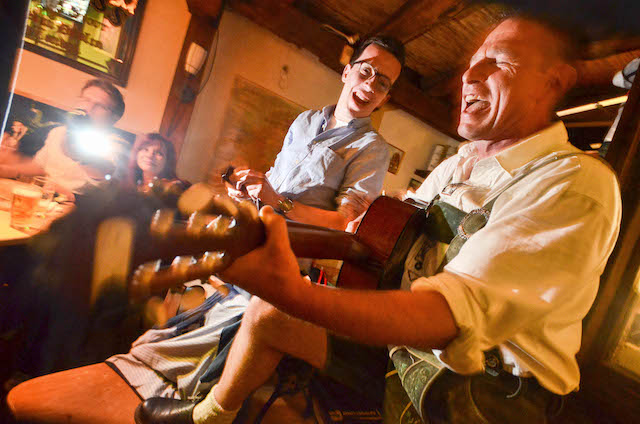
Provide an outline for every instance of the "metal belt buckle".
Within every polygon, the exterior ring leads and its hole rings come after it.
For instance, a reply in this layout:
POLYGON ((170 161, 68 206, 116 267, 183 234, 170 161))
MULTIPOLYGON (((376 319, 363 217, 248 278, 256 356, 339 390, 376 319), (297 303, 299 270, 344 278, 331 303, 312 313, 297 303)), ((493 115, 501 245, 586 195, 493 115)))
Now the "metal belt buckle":
POLYGON ((502 361, 497 351, 493 350, 485 353, 485 372, 490 375, 494 377, 499 376, 502 371, 502 361))

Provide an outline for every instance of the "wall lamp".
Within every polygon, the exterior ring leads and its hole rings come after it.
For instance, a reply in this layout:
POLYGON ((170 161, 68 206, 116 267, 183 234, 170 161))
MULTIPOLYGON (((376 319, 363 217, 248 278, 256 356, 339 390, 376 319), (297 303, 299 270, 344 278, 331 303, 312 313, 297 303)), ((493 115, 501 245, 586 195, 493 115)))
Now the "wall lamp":
POLYGON ((181 101, 184 103, 189 103, 194 100, 198 93, 191 87, 190 80, 193 80, 201 70, 205 63, 208 53, 206 49, 196 43, 192 42, 189 47, 185 60, 184 69, 187 75, 187 79, 183 88, 181 95, 181 101))

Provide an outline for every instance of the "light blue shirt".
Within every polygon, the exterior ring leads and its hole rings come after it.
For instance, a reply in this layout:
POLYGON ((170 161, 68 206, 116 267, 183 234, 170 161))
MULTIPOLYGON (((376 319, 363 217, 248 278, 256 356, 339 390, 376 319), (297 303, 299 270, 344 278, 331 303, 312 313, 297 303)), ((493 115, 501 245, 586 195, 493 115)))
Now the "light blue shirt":
POLYGON ((362 213, 371 201, 380 194, 385 174, 388 168, 390 157, 386 142, 373 128, 369 117, 350 120, 349 125, 323 131, 335 109, 335 105, 325 107, 322 111, 314 110, 306 111, 299 115, 289 128, 282 149, 268 173, 269 182, 278 193, 309 206, 330 210, 346 207, 350 210, 349 215, 362 213))

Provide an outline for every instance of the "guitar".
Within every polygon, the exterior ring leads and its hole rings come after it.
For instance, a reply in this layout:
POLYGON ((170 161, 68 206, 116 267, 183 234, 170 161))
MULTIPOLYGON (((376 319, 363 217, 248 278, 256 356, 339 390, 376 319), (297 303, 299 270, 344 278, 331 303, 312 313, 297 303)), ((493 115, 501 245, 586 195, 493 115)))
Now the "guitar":
MULTIPOLYGON (((432 229, 434 221, 443 216, 436 208, 428 219, 425 209, 388 197, 379 197, 370 206, 355 234, 288 221, 287 226, 292 249, 298 257, 338 259, 344 260, 336 286, 355 289, 399 289, 404 269, 405 259, 419 236, 426 230, 433 239, 450 239, 454 229, 442 224, 438 226, 445 234, 438 234, 432 229)), ((174 210, 158 210, 151 223, 152 242, 159 256, 166 259, 176 252, 187 255, 201 255, 197 260, 192 256, 180 256, 169 266, 162 268, 160 260, 145 263, 135 271, 128 290, 133 299, 142 299, 194 279, 205 279, 229 266, 234 258, 244 255, 264 242, 265 236, 264 228, 253 203, 246 201, 238 204, 218 199, 206 213, 198 212, 192 214, 187 222, 176 221, 174 210)), ((425 416, 423 402, 430 387, 427 383, 445 371, 436 359, 428 362, 414 357, 404 349, 396 349, 391 357, 399 373, 388 375, 399 379, 409 396, 396 403, 403 408, 398 412, 404 421, 409 419, 407 404, 413 402, 420 416, 425 416)))
MULTIPOLYGON (((151 224, 151 232, 154 246, 160 257, 165 259, 179 251, 181 255, 202 255, 197 259, 191 256, 182 256, 167 267, 162 267, 160 260, 144 263, 135 271, 128 289, 133 299, 141 299, 193 279, 203 279, 224 269, 237 257, 244 255, 264 242, 265 234, 255 206, 249 202, 233 203, 227 200, 219 200, 212 208, 216 213, 193 213, 187 222, 176 222, 174 210, 161 210, 156 213, 151 224)), ((370 206, 355 234, 289 221, 287 223, 291 248, 298 257, 325 259, 339 259, 344 261, 337 282, 338 286, 359 289, 394 289, 399 287, 406 255, 423 228, 426 218, 424 211, 409 204, 387 197, 379 197, 370 206)))

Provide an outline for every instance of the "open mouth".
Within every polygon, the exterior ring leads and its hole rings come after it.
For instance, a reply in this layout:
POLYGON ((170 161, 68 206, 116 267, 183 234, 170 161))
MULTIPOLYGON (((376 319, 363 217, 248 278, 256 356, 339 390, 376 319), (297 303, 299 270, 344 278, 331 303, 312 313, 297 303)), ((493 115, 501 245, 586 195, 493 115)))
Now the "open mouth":
POLYGON ((367 97, 362 97, 362 95, 357 92, 352 93, 352 97, 354 101, 357 105, 361 107, 365 106, 370 103, 370 99, 366 98, 367 97))
POLYGON ((463 111, 467 113, 472 113, 477 112, 489 107, 489 102, 485 100, 481 99, 475 95, 466 95, 464 97, 465 107, 463 111))

